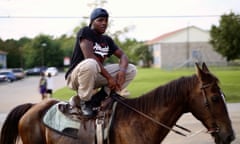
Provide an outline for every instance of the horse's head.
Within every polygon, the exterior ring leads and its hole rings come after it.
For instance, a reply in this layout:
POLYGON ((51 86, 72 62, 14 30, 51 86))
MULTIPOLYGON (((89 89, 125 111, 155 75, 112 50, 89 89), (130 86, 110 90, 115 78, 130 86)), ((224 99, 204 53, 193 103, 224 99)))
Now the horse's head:
POLYGON ((224 94, 221 90, 218 84, 218 79, 212 74, 210 72, 207 67, 205 63, 202 64, 202 69, 200 68, 198 64, 196 64, 197 77, 198 81, 197 85, 194 88, 191 93, 191 100, 189 101, 189 105, 190 111, 195 117, 201 121, 203 125, 207 128, 209 133, 213 136, 214 139, 216 144, 230 144, 235 138, 230 119, 228 113, 225 101, 224 94))

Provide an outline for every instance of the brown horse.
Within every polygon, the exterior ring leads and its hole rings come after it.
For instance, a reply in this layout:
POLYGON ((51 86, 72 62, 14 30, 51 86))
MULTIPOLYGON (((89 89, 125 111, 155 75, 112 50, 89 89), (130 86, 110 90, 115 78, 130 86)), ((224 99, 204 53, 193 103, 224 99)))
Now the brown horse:
MULTIPOLYGON (((170 130, 165 127, 160 125, 123 105, 125 104, 130 106, 147 115, 156 121, 170 128, 174 126, 179 118, 185 113, 190 112, 202 123, 211 134, 216 144, 230 144, 235 138, 224 99, 224 96, 218 84, 219 80, 208 70, 207 66, 203 62, 202 69, 196 63, 196 74, 186 77, 182 77, 172 81, 149 92, 140 97, 132 99, 123 99, 124 104, 117 104, 113 125, 110 129, 110 136, 109 140, 111 144, 158 144, 162 142, 170 130)), ((46 127, 42 122, 42 118, 45 112, 54 104, 59 101, 54 100, 47 100, 37 104, 25 104, 18 106, 11 111, 4 122, 1 133, 1 144, 15 144, 19 135, 21 137, 23 144, 86 144, 83 139, 76 139, 62 135, 46 127)), ((79 134, 83 136, 88 134, 79 134)))

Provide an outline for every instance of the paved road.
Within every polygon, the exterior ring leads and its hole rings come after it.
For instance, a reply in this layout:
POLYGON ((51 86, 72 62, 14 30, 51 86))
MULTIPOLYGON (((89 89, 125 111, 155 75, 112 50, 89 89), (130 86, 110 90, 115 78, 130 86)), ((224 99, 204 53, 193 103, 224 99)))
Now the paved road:
MULTIPOLYGON (((17 105, 24 103, 31 102, 40 102, 41 100, 41 95, 39 94, 38 87, 40 76, 29 76, 24 79, 10 83, 0 83, 0 95, 1 99, 0 104, 0 113, 7 113, 11 109, 17 105)), ((56 90, 64 86, 65 86, 64 73, 60 73, 60 74, 54 77, 53 76, 54 90, 56 90)))
MULTIPOLYGON (((189 137, 183 137, 171 132, 170 133, 163 142, 163 144, 214 144, 213 140, 210 135, 206 133, 206 130, 199 121, 198 121, 189 113, 184 115, 183 115, 177 123, 180 125, 185 127, 189 129, 193 132, 193 136, 189 135, 189 137)), ((229 110, 229 114, 233 124, 233 128, 235 132, 236 136, 236 139, 231 143, 234 144, 240 144, 240 103, 237 103, 233 104, 227 104, 228 110, 229 110)))
MULTIPOLYGON (((32 77, 27 77, 26 79, 12 83, 0 83, 0 95, 1 99, 0 104, 0 126, 1 126, 8 112, 14 107, 20 104, 28 102, 39 102, 41 101, 41 97, 39 93, 38 92, 38 82, 40 77, 36 76, 32 77)), ((212 139, 209 134, 206 134, 205 131, 206 131, 199 121, 198 121, 190 114, 184 114, 178 122, 178 124, 183 126, 197 133, 197 134, 194 135, 189 137, 183 137, 171 132, 170 133, 163 142, 163 144, 212 144, 214 143, 212 139)), ((238 104, 228 104, 229 113, 231 118, 236 135, 236 140, 231 144, 240 144, 240 103, 236 103, 238 104)), ((57 76, 53 77, 54 83, 54 90, 56 90, 65 86, 64 75, 65 74, 61 73, 57 76)))
MULTIPOLYGON (((0 83, 0 99, 1 97, 0 104, 0 128, 6 116, 11 109, 20 104, 30 102, 34 103, 42 101, 41 100, 41 96, 39 93, 38 88, 38 84, 40 77, 41 76, 32 76, 28 77, 25 77, 27 78, 11 83, 0 83)), ((54 87, 53 91, 54 91, 65 86, 64 73, 58 73, 60 74, 55 77, 53 77, 54 87)))

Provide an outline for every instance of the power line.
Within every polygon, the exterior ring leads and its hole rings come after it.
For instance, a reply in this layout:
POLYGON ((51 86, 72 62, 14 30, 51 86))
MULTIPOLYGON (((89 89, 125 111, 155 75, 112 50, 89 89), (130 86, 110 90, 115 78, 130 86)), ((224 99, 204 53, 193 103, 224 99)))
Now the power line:
POLYGON ((222 15, 171 15, 173 16, 169 15, 163 15, 161 16, 122 16, 112 17, 115 18, 137 18, 141 19, 144 18, 142 19, 155 18, 199 18, 214 17, 218 17, 222 15))
POLYGON ((85 18, 89 18, 87 17, 72 16, 0 16, 1 19, 74 19, 85 18))
MULTIPOLYGON (((113 16, 110 18, 121 19, 145 19, 168 18, 205 18, 218 17, 222 15, 172 15, 174 16, 168 15, 163 15, 161 16, 113 16)), ((86 19, 90 17, 84 16, 0 16, 0 19, 86 19)))

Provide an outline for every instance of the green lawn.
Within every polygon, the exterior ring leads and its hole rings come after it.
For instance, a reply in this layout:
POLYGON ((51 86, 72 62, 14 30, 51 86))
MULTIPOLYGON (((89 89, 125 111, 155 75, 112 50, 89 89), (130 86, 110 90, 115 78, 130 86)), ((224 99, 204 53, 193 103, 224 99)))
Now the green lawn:
MULTIPOLYGON (((140 96, 144 93, 149 91, 160 85, 162 85, 173 80, 181 77, 182 76, 189 76, 195 74, 195 69, 193 68, 185 69, 173 70, 169 71, 153 68, 139 68, 138 71, 137 75, 133 82, 128 86, 128 89, 131 94, 131 97, 135 97, 140 96)), ((218 77, 220 81, 220 86, 225 94, 227 102, 240 102, 240 68, 219 68, 209 67, 210 71, 218 77)), ((66 87, 65 88, 57 90, 54 94, 53 96, 58 99, 64 100, 68 100, 71 96, 76 94, 75 92, 66 87)))

